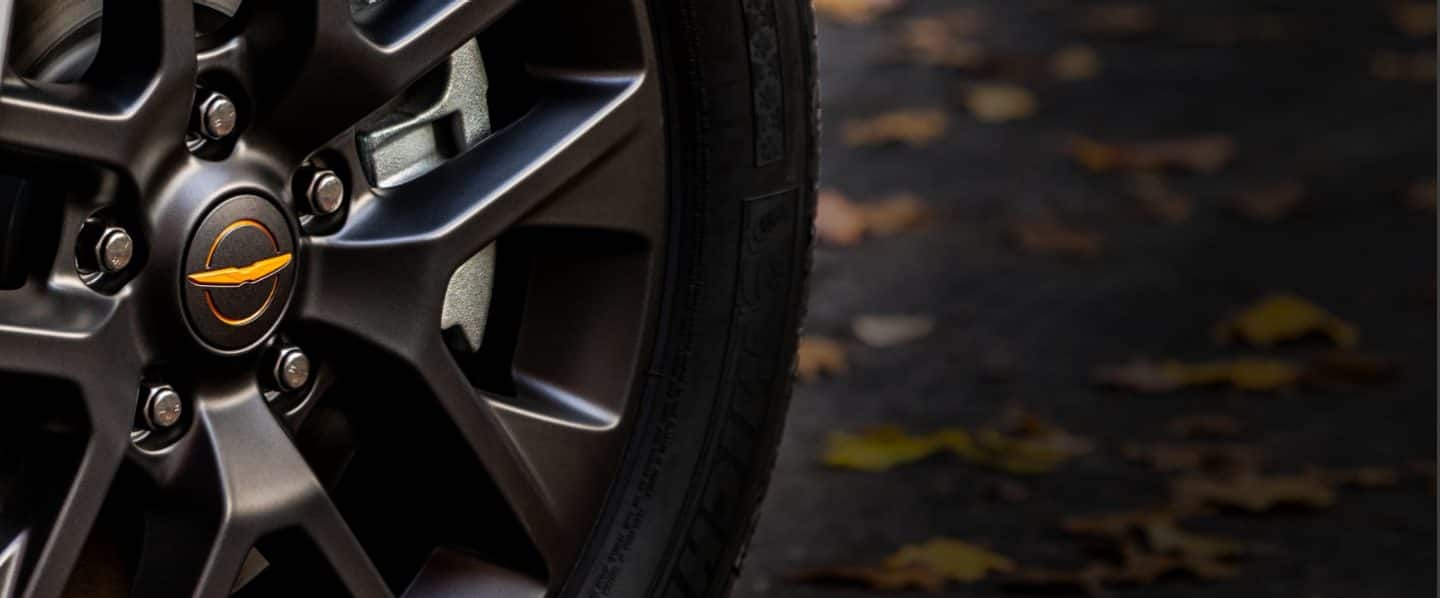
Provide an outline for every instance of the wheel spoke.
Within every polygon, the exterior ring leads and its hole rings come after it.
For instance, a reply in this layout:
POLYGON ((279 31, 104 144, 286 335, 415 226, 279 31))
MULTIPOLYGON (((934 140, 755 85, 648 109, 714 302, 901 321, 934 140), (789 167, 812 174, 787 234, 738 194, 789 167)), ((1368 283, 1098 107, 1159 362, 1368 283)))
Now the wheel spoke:
POLYGON ((223 397, 207 397, 196 402, 198 411, 192 433, 201 436, 185 457, 184 472, 169 487, 174 494, 147 528, 146 555, 136 579, 137 595, 174 594, 174 588, 191 587, 196 596, 228 596, 248 550, 268 534, 297 529, 313 542, 350 594, 358 596, 389 596, 389 591, 288 436, 254 388, 223 397))
POLYGON ((132 156, 141 152, 148 138, 140 127, 136 126, 134 115, 126 106, 116 104, 113 99, 84 84, 65 85, 7 80, 0 92, 0 144, 13 147, 72 159, 128 167, 132 156))

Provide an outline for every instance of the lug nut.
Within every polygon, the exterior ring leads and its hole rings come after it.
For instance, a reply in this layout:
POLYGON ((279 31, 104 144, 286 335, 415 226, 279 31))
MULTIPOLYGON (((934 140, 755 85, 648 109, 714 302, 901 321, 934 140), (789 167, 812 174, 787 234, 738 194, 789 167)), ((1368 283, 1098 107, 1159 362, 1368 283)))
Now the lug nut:
POLYGON ((179 422, 183 413, 183 403, 178 393, 168 385, 157 385, 151 387, 148 392, 144 409, 144 415, 147 423, 153 432, 170 428, 179 422))
POLYGON ((336 213, 344 203, 346 191, 344 183, 336 173, 330 170, 318 170, 311 177, 306 193, 310 209, 317 214, 326 215, 336 213))
POLYGON ((104 231, 96 245, 95 252, 96 261, 100 268, 107 272, 116 273, 126 268, 132 261, 134 250, 133 238, 123 228, 111 227, 104 231))
POLYGON ((205 94, 197 105, 197 113, 201 134, 213 140, 218 140, 228 136, 235 131, 238 118, 237 106, 226 96, 217 92, 201 92, 205 94))
POLYGON ((273 373, 276 384, 282 389, 288 391, 294 391, 304 387, 309 381, 311 374, 311 364, 307 355, 297 347, 287 347, 279 352, 274 368, 273 373))

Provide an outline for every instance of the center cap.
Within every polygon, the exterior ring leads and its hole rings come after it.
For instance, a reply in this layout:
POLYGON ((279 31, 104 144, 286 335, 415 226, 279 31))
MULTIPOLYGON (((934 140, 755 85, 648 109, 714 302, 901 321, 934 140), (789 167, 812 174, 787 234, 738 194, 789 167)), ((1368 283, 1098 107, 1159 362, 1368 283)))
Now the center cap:
POLYGON ((278 322, 291 293, 296 274, 295 242, 284 214, 269 201, 255 195, 243 195, 228 199, 210 211, 191 239, 185 261, 182 294, 189 320, 200 337, 213 346, 225 350, 236 350, 250 346, 268 335, 278 322))

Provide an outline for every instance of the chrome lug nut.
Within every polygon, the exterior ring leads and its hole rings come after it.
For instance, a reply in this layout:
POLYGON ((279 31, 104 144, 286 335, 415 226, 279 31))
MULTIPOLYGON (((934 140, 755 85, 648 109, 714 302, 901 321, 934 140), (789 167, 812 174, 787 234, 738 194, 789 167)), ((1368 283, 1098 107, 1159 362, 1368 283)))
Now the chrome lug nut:
POLYGON ((327 215, 337 212, 344 203, 346 192, 344 182, 335 172, 327 169, 317 170, 312 176, 306 191, 306 195, 310 210, 316 214, 327 215))
POLYGON ((238 113, 236 105, 226 96, 217 92, 201 92, 204 94, 197 106, 197 114, 201 134, 213 140, 223 139, 235 131, 238 119, 238 113))
POLYGON ((103 232, 95 248, 95 254, 96 262, 102 270, 112 273, 121 272, 132 262, 134 251, 134 241, 126 230, 116 227, 110 227, 103 232))
POLYGON ((297 347, 286 347, 279 352, 273 371, 274 380, 281 389, 288 391, 293 391, 301 389, 309 382, 311 374, 311 363, 307 355, 297 347))
POLYGON ((144 414, 147 424, 153 432, 171 428, 179 422, 183 413, 183 402, 178 393, 168 385, 156 385, 149 388, 144 409, 144 414))

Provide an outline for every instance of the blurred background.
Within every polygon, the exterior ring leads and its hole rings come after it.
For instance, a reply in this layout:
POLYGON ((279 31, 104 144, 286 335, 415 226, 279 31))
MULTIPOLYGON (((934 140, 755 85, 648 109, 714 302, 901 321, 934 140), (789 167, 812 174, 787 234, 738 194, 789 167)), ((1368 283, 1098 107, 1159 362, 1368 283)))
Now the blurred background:
POLYGON ((1025 595, 1384 597, 1436 595, 1436 14, 1433 2, 817 0, 824 137, 818 242, 797 384, 782 452, 736 594, 740 596, 1025 595))

